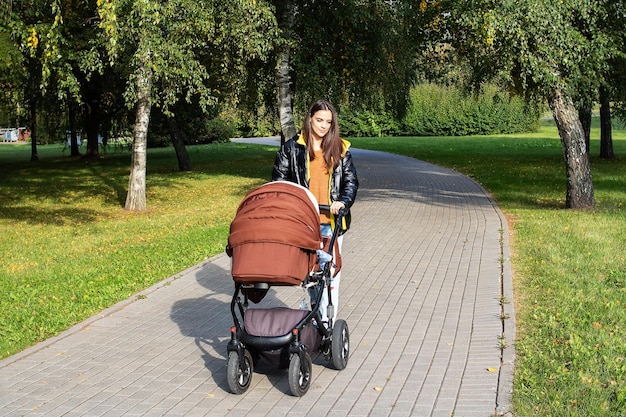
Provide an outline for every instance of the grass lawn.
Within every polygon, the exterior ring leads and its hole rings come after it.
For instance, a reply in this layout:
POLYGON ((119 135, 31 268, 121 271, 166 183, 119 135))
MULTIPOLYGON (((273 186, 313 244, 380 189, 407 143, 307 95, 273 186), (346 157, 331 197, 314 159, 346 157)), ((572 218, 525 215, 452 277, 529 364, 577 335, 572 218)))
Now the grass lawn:
POLYGON ((148 211, 142 214, 124 211, 130 163, 130 152, 107 153, 99 160, 70 158, 60 145, 39 146, 39 162, 30 162, 30 145, 0 145, 0 242, 3 250, 0 270, 0 357, 5 357, 58 333, 107 307, 224 250, 230 223, 243 196, 249 189, 270 179, 275 148, 240 144, 215 145, 188 147, 195 171, 179 173, 173 148, 150 149, 148 159, 147 188, 148 211))
MULTIPOLYGON (((517 358, 514 385, 514 416, 626 416, 626 206, 626 129, 613 131, 614 149, 618 158, 614 161, 599 160, 599 140, 591 141, 592 169, 597 207, 594 211, 564 210, 566 192, 565 173, 561 145, 552 123, 546 123, 538 132, 530 134, 482 137, 444 138, 399 138, 353 139, 354 147, 392 151, 451 168, 474 178, 492 193, 509 220, 513 257, 515 306, 518 331, 516 347, 517 358)), ((599 138, 599 131, 594 127, 591 138, 599 138)))
MULTIPOLYGON (((139 214, 123 210, 131 155, 126 152, 109 152, 97 161, 68 157, 59 144, 39 147, 39 162, 29 162, 30 148, 25 145, 0 145, 0 240, 3 250, 0 283, 0 359, 57 333, 109 306, 224 250, 230 222, 245 191, 268 180, 276 148, 241 144, 189 146, 194 172, 179 173, 172 148, 148 150, 148 212, 139 214)), ((565 176, 561 147, 555 128, 548 122, 537 133, 480 137, 383 138, 352 138, 355 147, 400 153, 454 169, 479 181, 494 197, 510 221, 518 331, 514 403, 515 416, 626 416, 626 238, 626 129, 614 130, 615 161, 600 161, 598 140, 592 140, 592 168, 598 208, 591 211, 564 210, 565 176)), ((600 136, 595 126, 591 138, 600 136)))

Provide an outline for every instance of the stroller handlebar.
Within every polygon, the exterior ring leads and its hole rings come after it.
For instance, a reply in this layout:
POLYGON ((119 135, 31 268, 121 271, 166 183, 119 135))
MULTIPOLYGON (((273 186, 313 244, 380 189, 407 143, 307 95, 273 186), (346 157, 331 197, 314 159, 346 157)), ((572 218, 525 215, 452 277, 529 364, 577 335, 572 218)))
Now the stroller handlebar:
MULTIPOLYGON (((321 212, 326 212, 330 213, 330 205, 320 204, 318 205, 320 213, 321 212)), ((345 216, 349 209, 343 208, 341 209, 340 209, 338 213, 338 217, 340 218, 345 216)))

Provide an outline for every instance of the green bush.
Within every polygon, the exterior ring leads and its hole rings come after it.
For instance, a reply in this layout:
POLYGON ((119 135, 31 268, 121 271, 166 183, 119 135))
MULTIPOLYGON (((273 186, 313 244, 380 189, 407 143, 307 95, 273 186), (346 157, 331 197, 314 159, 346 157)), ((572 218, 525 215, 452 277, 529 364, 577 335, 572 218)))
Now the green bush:
POLYGON ((339 116, 342 135, 352 137, 411 136, 460 136, 514 133, 535 131, 538 125, 540 114, 538 106, 529 105, 522 98, 510 96, 493 85, 485 86, 479 94, 468 95, 459 87, 445 87, 434 84, 420 84, 411 89, 408 106, 405 117, 400 121, 390 112, 383 109, 363 109, 341 108, 339 116))
POLYGON ((400 124, 392 114, 383 110, 377 113, 366 110, 354 111, 356 110, 343 110, 339 116, 340 126, 342 136, 359 137, 371 137, 392 136, 401 133, 400 124))
POLYGON ((411 136, 460 136, 482 134, 516 133, 532 131, 536 129, 540 114, 539 109, 526 103, 522 98, 511 97, 494 86, 487 86, 477 95, 467 95, 461 89, 454 87, 444 87, 433 84, 420 84, 411 89, 410 96, 410 103, 403 124, 403 134, 411 136))
MULTIPOLYGON (((219 117, 210 118, 204 115, 192 117, 188 117, 183 113, 176 118, 178 131, 185 144, 190 145, 207 144, 215 142, 228 142, 231 138, 236 137, 236 129, 234 123, 219 117)), ((151 148, 166 147, 171 145, 171 140, 170 129, 164 116, 157 113, 151 120, 148 135, 148 146, 151 148)))
POLYGON ((281 130, 277 118, 270 114, 263 113, 262 115, 246 113, 241 112, 241 114, 237 116, 231 116, 232 122, 236 127, 236 137, 270 137, 279 135, 281 130))
POLYGON ((231 123, 224 120, 220 118, 216 118, 209 120, 205 123, 207 139, 206 143, 211 143, 218 142, 222 143, 229 142, 231 138, 236 137, 236 127, 231 123))

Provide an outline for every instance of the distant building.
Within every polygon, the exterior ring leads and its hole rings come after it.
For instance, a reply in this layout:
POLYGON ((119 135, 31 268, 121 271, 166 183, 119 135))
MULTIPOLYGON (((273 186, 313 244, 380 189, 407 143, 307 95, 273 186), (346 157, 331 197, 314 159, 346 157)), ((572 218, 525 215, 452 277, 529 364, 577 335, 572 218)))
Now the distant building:
POLYGON ((2 141, 5 142, 17 142, 19 138, 18 137, 18 129, 10 128, 2 128, 0 130, 2 134, 2 141))
POLYGON ((0 135, 2 142, 11 142, 26 141, 30 139, 31 132, 29 128, 21 127, 19 128, 0 128, 0 135))

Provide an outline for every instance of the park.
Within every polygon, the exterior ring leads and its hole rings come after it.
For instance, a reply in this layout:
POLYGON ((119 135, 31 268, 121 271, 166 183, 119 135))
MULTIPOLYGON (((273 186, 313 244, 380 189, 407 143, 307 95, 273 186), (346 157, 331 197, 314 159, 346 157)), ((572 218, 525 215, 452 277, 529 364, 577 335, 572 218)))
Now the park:
POLYGON ((1 357, 6 361, 129 299, 140 303, 142 292, 224 252, 229 226, 239 202, 248 190, 267 181, 277 148, 229 140, 241 136, 292 137, 300 127, 302 110, 316 97, 329 97, 337 104, 342 133, 354 148, 402 155, 454 171, 484 187, 506 218, 511 252, 509 262, 513 278, 513 298, 498 301, 515 307, 514 376, 509 407, 501 415, 626 415, 625 321, 626 283, 624 222, 626 129, 623 118, 624 12, 610 2, 581 6, 570 20, 575 2, 539 6, 529 1, 464 9, 463 2, 450 2, 446 11, 438 3, 423 1, 417 9, 404 2, 338 2, 328 22, 319 19, 327 11, 315 2, 297 6, 289 2, 224 2, 214 9, 182 1, 167 9, 154 2, 106 1, 76 9, 53 6, 33 17, 12 2, 10 29, 0 31, 2 53, 19 60, 30 76, 5 65, 0 72, 4 89, 0 116, 4 127, 30 128, 30 139, 0 143, 0 227, 3 256, 0 284, 1 357), (98 138, 132 137, 132 147, 99 146, 98 138), (210 25, 178 25, 181 9, 210 25), (73 138, 65 151, 67 130, 82 133, 82 147, 73 138))

